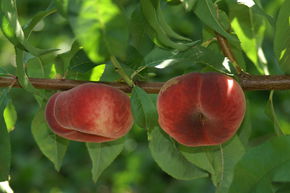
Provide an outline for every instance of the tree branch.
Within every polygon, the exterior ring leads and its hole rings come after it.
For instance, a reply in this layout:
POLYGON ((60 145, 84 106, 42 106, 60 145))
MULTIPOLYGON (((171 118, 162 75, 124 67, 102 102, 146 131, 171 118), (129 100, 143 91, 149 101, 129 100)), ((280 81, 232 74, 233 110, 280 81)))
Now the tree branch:
POLYGON ((241 86, 244 90, 286 90, 290 89, 290 76, 288 75, 252 75, 241 72, 238 76, 239 76, 239 82, 241 86))
POLYGON ((231 48, 226 38, 221 35, 220 34, 216 32, 216 36, 218 43, 219 44, 224 55, 225 56, 231 61, 238 74, 240 74, 242 71, 233 53, 232 52, 231 48))
MULTIPOLYGON (((255 75, 250 75, 242 72, 239 76, 239 82, 241 86, 244 90, 285 90, 290 89, 290 76, 284 75, 269 75, 265 76, 255 75)), ((93 83, 102 83, 113 87, 121 90, 125 92, 130 93, 131 89, 126 83, 114 82, 102 82, 84 81, 64 79, 55 79, 33 78, 29 78, 30 82, 34 87, 39 89, 56 90, 67 90, 84 83, 92 82, 93 83)), ((148 93, 158 93, 160 89, 164 83, 162 82, 135 82, 135 86, 136 85, 144 89, 148 93)), ((8 87, 10 86, 19 88, 21 87, 16 77, 0 77, 0 87, 8 87)))
MULTIPOLYGON (((55 79, 33 78, 29 78, 29 79, 31 83, 35 88, 51 90, 67 90, 79 85, 82 84, 91 82, 92 83, 102 83, 113 87, 121 90, 128 93, 131 92, 132 88, 125 83, 117 82, 106 82, 84 81, 77 80, 63 79, 55 79)), ((146 92, 151 93, 158 93, 160 89, 163 84, 162 82, 136 82, 135 85, 136 85, 143 88, 146 92)), ((13 86, 11 87, 21 88, 21 87, 16 77, 0 77, 0 87, 6 87, 13 86)))

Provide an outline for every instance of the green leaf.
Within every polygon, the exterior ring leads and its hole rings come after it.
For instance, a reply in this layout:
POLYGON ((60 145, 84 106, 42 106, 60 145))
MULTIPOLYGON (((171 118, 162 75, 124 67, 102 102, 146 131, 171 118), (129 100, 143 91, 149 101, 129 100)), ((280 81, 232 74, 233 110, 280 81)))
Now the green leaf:
POLYGON ((36 114, 32 122, 31 128, 33 136, 38 146, 43 154, 53 163, 56 170, 59 171, 60 168, 62 164, 62 161, 66 152, 68 146, 68 142, 66 139, 59 137, 52 132, 49 127, 45 119, 44 114, 44 108, 41 108, 36 114))
POLYGON ((262 5, 260 5, 255 2, 256 3, 252 8, 254 12, 264 17, 265 17, 265 20, 266 18, 268 22, 271 26, 272 28, 274 25, 274 20, 271 16, 267 14, 263 8, 260 6, 262 5))
POLYGON ((106 65, 104 63, 103 65, 99 65, 95 67, 91 70, 90 79, 88 80, 93 81, 100 81, 100 79, 102 76, 104 72, 105 68, 106 65))
MULTIPOLYGON (((280 136, 278 137, 274 137, 270 140, 260 145, 250 149, 247 152, 235 167, 234 178, 233 182, 230 188, 230 193, 234 192, 245 193, 264 192, 268 193, 272 192, 271 189, 271 182, 275 173, 281 171, 280 168, 290 164, 290 136, 280 136)), ((288 166, 288 175, 290 171, 288 166)))
POLYGON ((217 153, 219 153, 219 149, 217 146, 213 147, 189 147, 181 145, 180 144, 179 149, 180 151, 185 158, 190 162, 196 166, 202 169, 207 171, 212 175, 211 177, 215 185, 217 184, 217 176, 218 178, 215 166, 216 167, 214 162, 217 156, 221 156, 217 153))
POLYGON ((166 0, 166 2, 170 5, 179 5, 181 2, 181 0, 166 0))
POLYGON ((186 11, 191 11, 195 5, 198 0, 183 0, 182 3, 186 11))
POLYGON ((177 179, 182 180, 189 180, 208 176, 206 173, 195 166, 185 159, 175 145, 172 139, 169 138, 168 135, 163 132, 159 127, 155 127, 149 134, 148 139, 149 137, 149 148, 151 152, 153 158, 160 168, 169 175, 177 179))
POLYGON ((230 46, 230 47, 234 56, 235 56, 235 60, 236 59, 239 66, 239 67, 245 71, 246 71, 247 68, 246 67, 245 57, 242 49, 241 46, 240 42, 235 42, 231 41, 229 42, 230 46))
MULTIPOLYGON (((173 51, 163 49, 158 47, 154 47, 156 48, 152 49, 150 53, 148 53, 144 59, 144 65, 147 66, 156 66, 167 60, 170 61, 169 64, 176 63, 179 58, 179 53, 171 52, 173 51)), ((183 57, 179 60, 183 60, 184 59, 183 57)))
POLYGON ((198 0, 195 7, 194 8, 194 12, 199 18, 202 22, 217 32, 226 38, 231 41, 237 41, 237 39, 235 38, 227 32, 226 31, 223 27, 221 23, 219 22, 217 9, 216 5, 211 1, 213 0, 198 0))
POLYGON ((68 69, 72 61, 72 60, 76 53, 78 53, 81 49, 79 43, 76 41, 74 41, 71 46, 70 50, 66 52, 60 54, 56 56, 55 60, 56 66, 56 72, 63 75, 64 76, 68 71, 68 69))
POLYGON ((131 107, 135 122, 139 127, 149 129, 153 129, 157 124, 157 113, 156 108, 154 104, 151 100, 148 94, 142 89, 137 86, 133 86, 135 87, 132 89, 131 102, 131 107))
POLYGON ((3 89, 0 89, 0 153, 1 151, 0 160, 0 181, 7 181, 9 177, 11 161, 11 150, 10 137, 4 121, 3 112, 8 102, 8 93, 9 89, 7 88, 3 89))
POLYGON ((66 17, 67 15, 68 10, 68 6, 69 0, 54 0, 55 3, 58 11, 63 17, 66 17))
POLYGON ((47 10, 38 12, 28 23, 24 26, 23 27, 24 34, 26 38, 29 38, 30 35, 33 30, 37 24, 41 21, 46 17, 56 12, 56 8, 52 7, 53 8, 48 8, 47 10))
POLYGON ((183 52, 172 52, 162 49, 156 48, 152 50, 152 52, 147 55, 144 62, 146 66, 157 66, 164 62, 168 64, 168 66, 171 65, 188 66, 192 66, 198 64, 203 64, 222 72, 227 72, 227 70, 223 65, 224 56, 219 53, 207 48, 197 45, 183 52), (207 57, 210 56, 212 57, 207 57))
POLYGON ((253 127, 252 129, 252 125, 251 111, 252 106, 251 108, 250 100, 248 99, 246 99, 247 103, 246 109, 247 109, 245 113, 244 119, 241 126, 240 127, 238 131, 238 135, 240 139, 244 146, 247 146, 252 133, 253 127))
POLYGON ((131 42, 132 46, 136 48, 140 54, 141 53, 144 56, 153 49, 154 45, 150 38, 147 34, 148 32, 148 28, 151 28, 144 17, 140 8, 138 5, 132 14, 130 22, 130 28, 131 42))
POLYGON ((44 96, 44 92, 41 90, 34 88, 32 84, 31 84, 27 75, 26 72, 24 58, 24 51, 21 50, 17 48, 15 48, 16 57, 17 73, 17 77, 20 84, 24 89, 33 94, 39 105, 41 106, 43 101, 44 96))
POLYGON ((100 143, 86 143, 87 148, 91 159, 92 161, 92 171, 93 181, 96 182, 99 177, 104 170, 112 163, 121 152, 123 150, 124 144, 124 137, 120 139, 115 141, 100 143))
MULTIPOLYGON (((222 56, 223 60, 225 59, 219 44, 216 40, 216 35, 212 30, 207 27, 204 27, 202 33, 203 37, 203 41, 205 41, 201 44, 213 52, 215 52, 222 56)), ((233 54, 234 55, 238 65, 239 65, 239 67, 245 71, 246 69, 244 57, 244 54, 240 45, 240 42, 238 41, 228 41, 230 47, 233 54)), ((228 71, 233 72, 234 70, 233 65, 229 65, 230 68, 229 69, 227 68, 228 71)), ((206 57, 211 59, 213 57, 206 57)), ((234 34, 235 38, 237 38, 236 34, 235 36, 234 34)))
POLYGON ((274 41, 274 50, 275 54, 279 61, 280 65, 285 72, 289 74, 290 72, 290 25, 289 21, 290 15, 289 9, 290 5, 290 1, 289 0, 285 0, 280 9, 276 22, 275 32, 274 41))
POLYGON ((80 50, 74 54, 70 61, 70 65, 69 67, 71 70, 83 73, 88 71, 100 64, 96 64, 91 61, 88 57, 84 51, 85 50, 80 50))
POLYGON ((189 38, 184 37, 174 31, 171 27, 167 22, 163 14, 160 6, 158 6, 156 12, 157 10, 157 15, 159 22, 159 24, 160 26, 169 37, 177 40, 192 42, 193 41, 189 38))
POLYGON ((219 146, 207 147, 193 147, 195 148, 182 146, 181 145, 180 149, 182 153, 186 158, 189 161, 200 168, 205 170, 209 172, 214 185, 216 186, 216 193, 227 193, 231 183, 233 179, 233 174, 234 168, 236 164, 241 158, 244 155, 245 151, 244 147, 236 135, 234 138, 224 144, 219 146))
POLYGON ((81 44, 91 60, 96 63, 101 63, 105 61, 111 55, 121 58, 125 58, 126 54, 126 50, 128 45, 128 37, 129 37, 127 21, 125 17, 117 5, 111 0, 89 0, 85 1, 77 0, 69 0, 69 7, 68 16, 70 24, 73 30, 81 44))
POLYGON ((221 177, 219 181, 218 182, 216 193, 224 193, 228 192, 230 186, 233 180, 234 174, 233 175, 234 169, 234 168, 238 162, 242 157, 245 153, 245 150, 243 145, 239 139, 238 137, 234 137, 232 140, 225 144, 220 146, 221 147, 220 151, 220 155, 221 159, 219 161, 220 164, 218 164, 220 167, 218 172, 220 177, 221 177))
MULTIPOLYGON (((134 70, 138 70, 139 68, 143 68, 144 58, 142 54, 142 53, 139 52, 138 49, 131 45, 130 45, 127 50, 126 61, 121 61, 125 64, 124 66, 128 68, 130 68, 134 70)), ((146 52, 145 49, 143 50, 144 47, 140 46, 142 47, 139 47, 140 50, 146 52)), ((149 39, 149 44, 150 42, 152 46, 153 44, 149 39)), ((150 51, 151 48, 148 47, 148 51, 150 51)), ((148 53, 144 54, 146 55, 148 53)), ((131 77, 132 79, 132 74, 131 77)))
POLYGON ((3 32, 3 33, 14 45, 24 48, 21 44, 25 37, 20 24, 18 20, 18 16, 16 8, 16 4, 15 0, 2 0, 0 6, 0 16, 1 28, 3 32))
POLYGON ((185 57, 192 61, 192 62, 204 64, 213 68, 219 71, 224 72, 228 72, 228 70, 223 66, 224 56, 219 53, 207 48, 200 46, 196 46, 184 53, 184 57, 185 57))
POLYGON ((14 44, 15 47, 22 50, 27 51, 34 55, 34 56, 38 56, 52 52, 56 51, 58 49, 42 49, 36 48, 29 43, 26 38, 22 28, 18 19, 16 4, 15 0, 4 0, 0 1, 0 26, 2 30, 3 33, 10 42, 14 44))
POLYGON ((280 126, 279 121, 276 115, 273 102, 273 98, 274 90, 271 90, 268 101, 265 111, 268 116, 272 121, 274 125, 274 128, 277 136, 282 135, 281 127, 280 126))
POLYGON ((0 77, 3 76, 10 76, 11 74, 5 69, 0 66, 0 77))
POLYGON ((115 68, 111 63, 108 64, 106 64, 105 67, 104 71, 101 78, 100 77, 100 81, 109 82, 119 81, 121 78, 118 72, 117 74, 115 68))
POLYGON ((258 71, 262 74, 268 73, 267 66, 266 62, 262 57, 263 52, 261 48, 262 41, 264 36, 264 34, 266 27, 265 17, 262 16, 254 12, 252 8, 247 7, 246 5, 236 4, 230 4, 231 6, 230 12, 230 16, 232 20, 231 25, 236 34, 241 42, 241 46, 243 50, 246 54, 249 59, 254 63, 258 71))
POLYGON ((289 176, 290 168, 290 162, 288 162, 284 164, 276 170, 274 174, 272 179, 274 183, 275 182, 290 182, 290 174, 289 176))
POLYGON ((17 113, 11 99, 8 103, 4 110, 4 118, 8 132, 10 132, 14 130, 16 121, 17 119, 17 113))
POLYGON ((190 45, 187 45, 183 43, 174 41, 170 38, 168 30, 171 31, 169 26, 165 23, 165 21, 160 22, 158 16, 157 10, 159 7, 159 0, 154 2, 146 0, 142 0, 140 1, 141 5, 141 8, 145 18, 149 25, 152 29, 147 31, 155 43, 160 46, 163 47, 172 49, 183 50, 187 49, 190 45), (167 26, 163 29, 161 22, 162 23, 167 26))
POLYGON ((276 193, 289 193, 290 185, 289 181, 288 183, 274 183, 272 187, 272 190, 276 193))

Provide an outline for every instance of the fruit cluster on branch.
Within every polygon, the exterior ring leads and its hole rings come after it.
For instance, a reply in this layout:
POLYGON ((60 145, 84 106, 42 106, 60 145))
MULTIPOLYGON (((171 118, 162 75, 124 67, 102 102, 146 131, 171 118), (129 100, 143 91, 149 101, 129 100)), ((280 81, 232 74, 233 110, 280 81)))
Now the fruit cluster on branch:
MULTIPOLYGON (((158 121, 161 128, 170 136, 178 142, 184 145, 191 146, 200 146, 217 145, 223 143, 233 136, 239 127, 243 119, 246 107, 245 97, 242 89, 238 83, 230 77, 219 73, 196 73, 194 72, 173 78, 166 82, 160 89, 157 100, 158 121)), ((46 106, 46 119, 50 127, 54 133, 66 139, 83 142, 94 142, 98 143, 115 140, 125 135, 131 128, 133 124, 133 118, 129 96, 120 90, 111 86, 103 84, 86 83, 77 86, 69 90, 58 92, 51 96, 46 106)))

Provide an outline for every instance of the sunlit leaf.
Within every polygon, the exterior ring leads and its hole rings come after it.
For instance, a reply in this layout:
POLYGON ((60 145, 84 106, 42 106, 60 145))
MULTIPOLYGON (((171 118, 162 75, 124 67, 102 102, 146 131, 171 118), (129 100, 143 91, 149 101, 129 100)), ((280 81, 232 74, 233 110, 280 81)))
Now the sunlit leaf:
POLYGON ((69 20, 74 32, 84 48, 88 55, 91 60, 96 63, 101 63, 107 60, 110 54, 117 57, 124 58, 126 54, 126 50, 128 43, 128 35, 129 37, 127 22, 125 17, 117 5, 111 0, 90 0, 84 1, 76 0, 69 0, 69 5, 68 16, 69 20))
POLYGON ((252 8, 250 8, 244 5, 238 4, 231 4, 230 16, 232 20, 231 25, 236 34, 241 42, 241 47, 248 57, 255 65, 257 69, 260 73, 264 74, 268 72, 266 62, 261 58, 262 50, 261 46, 264 34, 266 28, 265 24, 265 18, 262 16, 255 13, 252 8))
POLYGON ((2 30, 4 35, 15 45, 22 46, 18 44, 21 44, 23 40, 25 39, 23 31, 20 24, 18 20, 18 16, 16 8, 16 4, 15 0, 2 0, 0 5, 1 7, 0 11, 1 27, 2 30))
POLYGON ((101 65, 100 65, 93 68, 90 76, 90 80, 93 81, 99 81, 101 77, 104 72, 105 68, 105 64, 101 65))
POLYGON ((11 99, 5 108, 4 111, 4 118, 8 132, 12 132, 10 131, 14 130, 16 121, 17 119, 17 113, 14 106, 12 102, 12 101, 11 99))

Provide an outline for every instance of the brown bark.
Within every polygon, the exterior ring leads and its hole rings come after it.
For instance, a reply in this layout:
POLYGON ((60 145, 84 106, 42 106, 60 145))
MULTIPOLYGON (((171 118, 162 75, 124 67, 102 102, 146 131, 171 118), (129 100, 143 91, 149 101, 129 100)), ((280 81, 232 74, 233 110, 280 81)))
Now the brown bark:
MULTIPOLYGON (((238 80, 241 86, 245 90, 285 90, 290 89, 290 76, 284 75, 272 75, 266 76, 256 75, 252 75, 241 73, 238 80)), ((29 80, 35 88, 51 90, 67 90, 84 83, 91 82, 89 81, 84 81, 64 79, 54 79, 34 78, 30 78, 29 80)), ((136 85, 144 89, 148 93, 158 93, 160 89, 164 83, 162 82, 135 82, 136 85)), ((11 86, 20 88, 21 87, 19 83, 16 78, 12 77, 0 77, 0 87, 7 87, 11 86)), ((131 92, 131 88, 125 83, 115 82, 92 82, 95 83, 101 83, 106 84, 124 91, 128 93, 131 92)))
MULTIPOLYGON (((117 82, 104 82, 82 81, 78 80, 60 79, 54 79, 34 78, 29 78, 29 79, 31 83, 35 88, 51 90, 67 90, 84 83, 92 82, 93 83, 101 83, 112 86, 112 87, 117 88, 123 91, 128 93, 131 92, 131 88, 125 83, 117 82)), ((158 93, 160 89, 163 84, 162 82, 137 82, 134 84, 144 89, 146 92, 151 93, 158 93)), ((11 86, 13 87, 20 88, 21 86, 17 80, 17 78, 11 77, 0 77, 0 87, 7 87, 11 86)))

